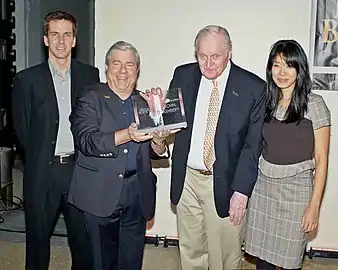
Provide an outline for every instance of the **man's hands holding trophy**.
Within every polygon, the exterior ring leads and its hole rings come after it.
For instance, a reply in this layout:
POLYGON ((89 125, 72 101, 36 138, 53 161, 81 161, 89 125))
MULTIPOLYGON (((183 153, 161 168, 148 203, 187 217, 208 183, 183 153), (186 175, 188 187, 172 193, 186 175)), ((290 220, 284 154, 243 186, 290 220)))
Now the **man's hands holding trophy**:
MULTIPOLYGON (((164 127, 159 129, 155 131, 150 134, 137 130, 137 126, 136 123, 132 123, 129 127, 128 130, 131 140, 138 142, 145 141, 151 139, 154 145, 160 147, 165 145, 165 139, 170 135, 178 132, 181 129, 167 129, 164 127)), ((140 94, 146 101, 150 110, 150 116, 162 115, 163 111, 165 110, 166 104, 169 100, 167 98, 167 92, 158 87, 154 88, 148 89, 143 93, 141 92, 140 94)))

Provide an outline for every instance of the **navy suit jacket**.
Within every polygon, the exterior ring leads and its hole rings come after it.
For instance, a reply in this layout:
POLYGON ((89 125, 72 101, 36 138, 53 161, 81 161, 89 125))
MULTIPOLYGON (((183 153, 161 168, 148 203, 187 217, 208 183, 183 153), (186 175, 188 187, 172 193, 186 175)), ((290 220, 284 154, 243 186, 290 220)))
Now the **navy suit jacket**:
MULTIPOLYGON (((257 178, 258 166, 258 161, 262 147, 262 127, 264 119, 265 107, 265 82, 257 76, 231 63, 231 68, 222 103, 215 136, 215 150, 216 160, 213 167, 214 193, 215 204, 217 212, 220 217, 228 217, 230 199, 234 191, 250 196, 257 178)), ((202 75, 197 63, 191 63, 180 66, 176 68, 170 85, 171 88, 181 87, 183 96, 188 128, 181 131, 176 134, 172 157, 171 188, 171 200, 174 205, 178 204, 182 193, 186 172, 188 156, 191 145, 192 130, 194 119, 197 96, 202 75)))
MULTIPOLYGON (((123 176, 126 170, 127 156, 128 150, 126 145, 115 146, 114 135, 116 131, 127 128, 129 126, 124 115, 117 96, 105 83, 99 83, 91 86, 83 97, 78 98, 75 108, 70 117, 71 127, 77 151, 77 157, 69 193, 68 201, 80 209, 91 214, 102 217, 107 217, 113 213, 118 203, 124 179, 123 176)), ((138 184, 134 187, 139 189, 141 204, 144 216, 148 220, 153 219, 155 207, 156 175, 152 172, 150 156, 152 152, 149 141, 137 144, 137 164, 138 184)), ((139 94, 136 90, 134 94, 139 94)))

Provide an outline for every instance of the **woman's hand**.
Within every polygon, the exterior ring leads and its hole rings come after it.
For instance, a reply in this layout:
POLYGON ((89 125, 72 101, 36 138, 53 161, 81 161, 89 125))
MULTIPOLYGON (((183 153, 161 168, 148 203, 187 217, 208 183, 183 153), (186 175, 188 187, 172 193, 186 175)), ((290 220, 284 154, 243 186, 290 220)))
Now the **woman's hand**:
POLYGON ((318 227, 319 213, 319 208, 317 207, 312 207, 310 206, 305 209, 304 214, 302 220, 302 231, 304 232, 308 232, 312 231, 318 227))

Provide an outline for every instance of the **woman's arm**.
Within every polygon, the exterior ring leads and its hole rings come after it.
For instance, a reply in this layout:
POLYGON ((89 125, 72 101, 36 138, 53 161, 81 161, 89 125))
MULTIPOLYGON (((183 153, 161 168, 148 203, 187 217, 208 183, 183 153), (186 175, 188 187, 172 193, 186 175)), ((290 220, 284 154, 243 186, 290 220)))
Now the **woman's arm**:
POLYGON ((314 150, 315 164, 314 187, 312 198, 310 203, 310 207, 315 207, 319 208, 321 203, 323 193, 325 186, 327 175, 328 161, 328 157, 330 137, 330 127, 323 127, 314 131, 315 141, 315 152, 314 150))
POLYGON ((309 206, 305 211, 302 221, 303 232, 308 232, 314 230, 318 226, 319 212, 321 203, 326 181, 327 175, 328 161, 328 157, 330 137, 330 126, 327 126, 314 130, 315 144, 314 151, 315 165, 314 188, 309 206))

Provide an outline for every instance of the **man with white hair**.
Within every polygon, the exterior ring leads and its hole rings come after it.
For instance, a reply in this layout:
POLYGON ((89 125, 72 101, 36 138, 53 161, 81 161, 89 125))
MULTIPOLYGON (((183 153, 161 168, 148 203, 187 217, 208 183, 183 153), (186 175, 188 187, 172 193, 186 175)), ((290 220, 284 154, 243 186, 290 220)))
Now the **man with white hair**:
POLYGON ((239 269, 242 258, 241 247, 243 242, 246 206, 257 178, 257 166, 262 144, 261 133, 265 109, 265 82, 257 76, 237 66, 231 61, 232 51, 232 43, 228 32, 225 28, 215 25, 211 25, 199 30, 195 40, 195 50, 197 62, 183 65, 176 68, 169 88, 181 87, 182 91, 188 127, 176 135, 172 158, 171 197, 172 203, 177 206, 177 212, 181 265, 183 270, 200 270, 204 269, 221 270, 239 269))

